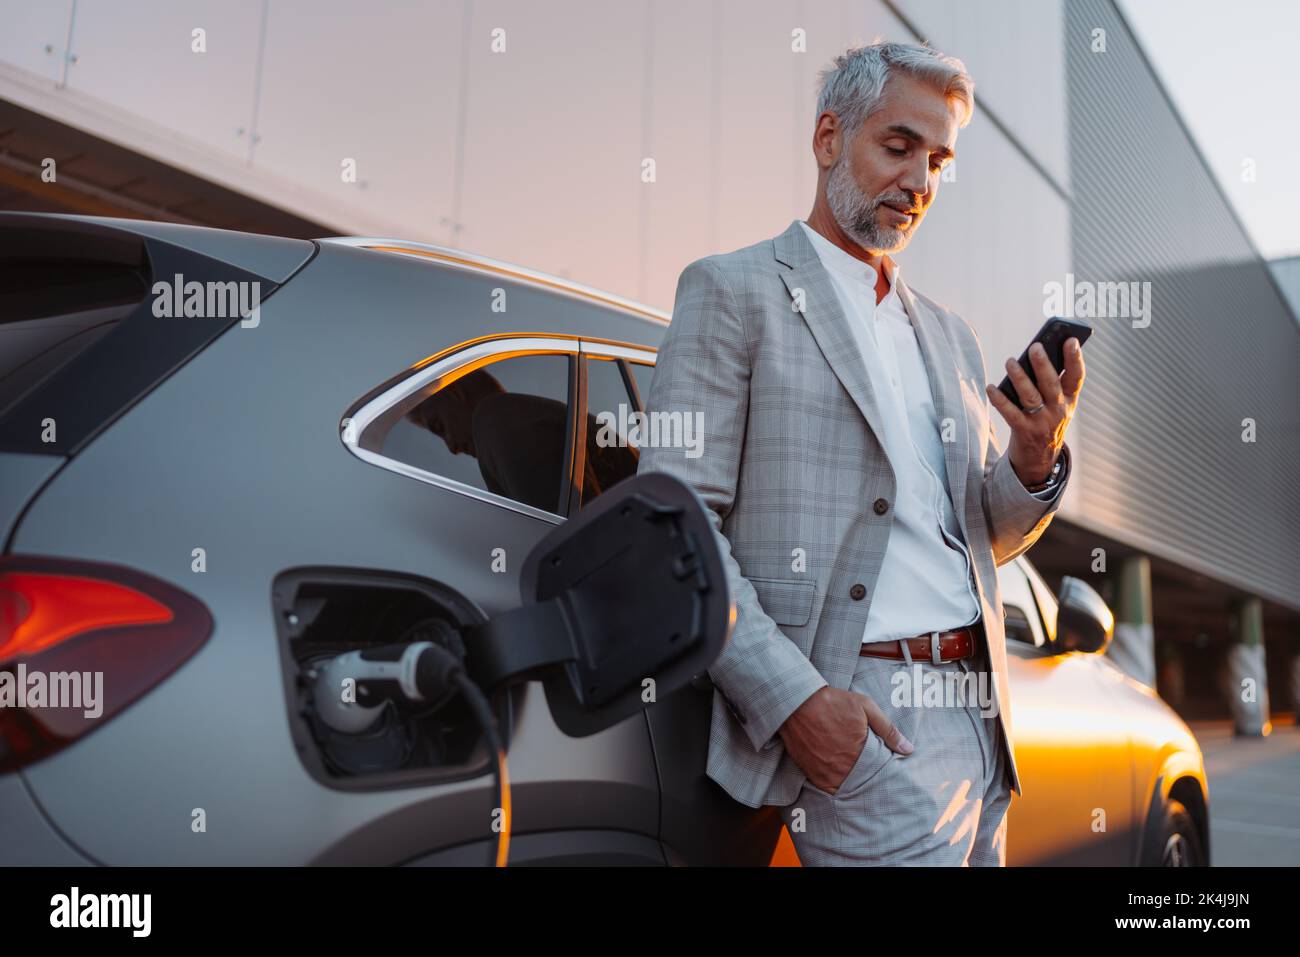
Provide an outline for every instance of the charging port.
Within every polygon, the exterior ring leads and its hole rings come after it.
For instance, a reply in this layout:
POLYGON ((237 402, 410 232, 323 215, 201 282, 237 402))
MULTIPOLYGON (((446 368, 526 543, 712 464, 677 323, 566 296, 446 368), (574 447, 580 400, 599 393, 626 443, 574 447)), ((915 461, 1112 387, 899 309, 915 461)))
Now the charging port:
MULTIPOLYGON (((369 790, 463 779, 491 773, 492 765, 486 738, 462 696, 424 706, 400 707, 389 701, 376 711, 375 721, 359 733, 341 733, 321 719, 319 696, 321 669, 342 654, 400 644, 432 641, 464 661, 465 649, 461 631, 484 623, 483 615, 461 595, 435 582, 413 576, 378 571, 317 567, 288 570, 275 579, 273 597, 291 728, 298 753, 312 776, 328 786, 348 790, 369 790)), ((502 691, 491 698, 503 742, 509 744, 510 694, 502 691)))

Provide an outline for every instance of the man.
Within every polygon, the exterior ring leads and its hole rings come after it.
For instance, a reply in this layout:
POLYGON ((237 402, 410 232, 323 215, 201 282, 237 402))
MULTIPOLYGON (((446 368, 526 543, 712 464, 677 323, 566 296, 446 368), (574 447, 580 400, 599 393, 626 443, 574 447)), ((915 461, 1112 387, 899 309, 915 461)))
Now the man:
POLYGON ((720 538, 737 617, 730 642, 709 671, 715 686, 707 773, 737 800, 752 807, 779 805, 803 864, 897 863, 1003 865, 1010 790, 1021 791, 1012 753, 1005 643, 996 568, 1028 549, 1052 519, 1070 471, 1064 435, 1085 375, 1079 344, 1071 339, 1060 377, 1041 352, 1030 356, 1040 388, 1010 359, 1005 363, 1025 407, 1022 412, 986 381, 979 340, 964 319, 906 287, 890 254, 904 250, 928 209, 973 105, 973 84, 961 62, 919 45, 879 44, 848 51, 824 74, 812 144, 819 172, 813 212, 770 241, 695 261, 682 272, 648 404, 654 410, 702 414, 704 452, 694 459, 671 447, 644 448, 639 470, 672 472, 698 490, 720 538), (894 691, 922 673, 986 688, 990 697, 915 707, 912 690, 894 691), (992 432, 989 402, 1012 428, 1005 455, 992 432))

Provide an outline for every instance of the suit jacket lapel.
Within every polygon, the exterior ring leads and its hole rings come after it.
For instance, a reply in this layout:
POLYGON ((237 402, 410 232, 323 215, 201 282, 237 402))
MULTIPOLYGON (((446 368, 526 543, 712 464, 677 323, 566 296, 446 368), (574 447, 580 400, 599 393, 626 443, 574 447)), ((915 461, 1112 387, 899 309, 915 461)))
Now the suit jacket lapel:
POLYGON ((798 220, 794 220, 786 231, 774 239, 775 259, 790 268, 781 274, 794 303, 802 291, 804 308, 803 317, 828 363, 861 412, 884 452, 884 438, 879 411, 860 351, 829 275, 798 220))
POLYGON ((941 438, 946 418, 954 423, 954 440, 942 442, 952 502, 962 529, 966 532, 965 511, 964 507, 967 481, 968 435, 965 406, 960 391, 957 365, 948 338, 932 310, 917 301, 901 278, 897 284, 897 290, 916 333, 926 366, 939 423, 941 438))
MULTIPOLYGON (((804 318, 827 361, 860 410, 884 452, 884 438, 880 412, 856 341, 829 275, 797 219, 781 235, 773 239, 775 260, 791 268, 780 273, 793 300, 801 289, 804 297, 804 318)), ((945 419, 954 422, 954 441, 942 443, 951 496, 960 526, 966 535, 965 502, 969 448, 966 413, 960 390, 957 364, 947 337, 932 310, 918 302, 901 279, 897 283, 898 293, 915 331, 925 363, 942 435, 945 419)))

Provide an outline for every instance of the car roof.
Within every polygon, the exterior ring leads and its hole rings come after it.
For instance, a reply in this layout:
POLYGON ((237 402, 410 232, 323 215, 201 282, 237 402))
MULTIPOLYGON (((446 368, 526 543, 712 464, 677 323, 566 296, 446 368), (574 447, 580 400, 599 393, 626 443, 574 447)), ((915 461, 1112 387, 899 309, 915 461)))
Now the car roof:
POLYGON ((502 276, 516 281, 562 293, 637 316, 667 326, 672 315, 657 308, 555 275, 450 247, 389 238, 348 236, 321 238, 318 242, 361 248, 385 254, 423 258, 450 267, 502 276))
POLYGON ((61 222, 69 224, 68 230, 76 230, 78 224, 129 233, 178 246, 229 264, 277 283, 282 283, 309 259, 316 249, 313 241, 166 222, 76 214, 13 212, 0 212, 0 227, 44 224, 39 228, 54 229, 61 222))

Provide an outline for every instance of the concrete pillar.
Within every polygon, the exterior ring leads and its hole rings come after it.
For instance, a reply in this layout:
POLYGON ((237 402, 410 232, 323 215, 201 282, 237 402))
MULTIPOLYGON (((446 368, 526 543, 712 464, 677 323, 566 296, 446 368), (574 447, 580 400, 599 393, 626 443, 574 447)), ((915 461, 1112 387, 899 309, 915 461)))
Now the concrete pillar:
POLYGON ((1262 603, 1260 598, 1252 596, 1237 604, 1233 610, 1233 626, 1234 640, 1227 654, 1225 688, 1236 734, 1248 736, 1264 736, 1271 730, 1262 618, 1262 603))
POLYGON ((1135 679, 1153 688, 1156 684, 1150 562, 1144 554, 1123 558, 1119 572, 1115 630, 1107 656, 1122 670, 1135 679))
POLYGON ((1159 689, 1160 696, 1176 711, 1181 713, 1186 705, 1185 661, 1177 642, 1164 641, 1157 649, 1159 689))
POLYGON ((1300 654, 1295 654, 1289 660, 1289 680, 1288 684, 1292 708, 1297 726, 1300 726, 1300 654))

